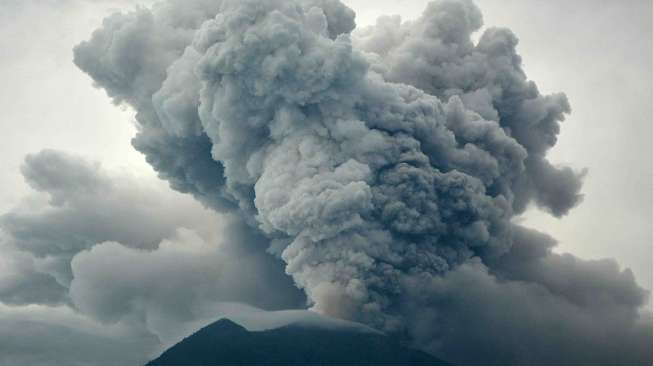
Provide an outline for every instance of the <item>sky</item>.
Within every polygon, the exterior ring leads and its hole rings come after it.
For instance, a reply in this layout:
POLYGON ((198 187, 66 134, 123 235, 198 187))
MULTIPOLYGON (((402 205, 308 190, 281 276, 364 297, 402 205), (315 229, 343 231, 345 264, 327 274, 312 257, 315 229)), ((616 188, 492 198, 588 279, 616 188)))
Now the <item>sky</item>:
MULTIPOLYGON (((83 340, 82 334, 95 334, 104 339, 118 340, 125 334, 144 341, 133 348, 133 360, 142 357, 138 346, 156 352, 181 336, 175 328, 182 323, 187 331, 215 316, 215 303, 238 301, 273 310, 295 307, 304 300, 270 259, 247 247, 243 256, 226 238, 244 238, 253 243, 266 241, 242 229, 230 228, 232 218, 214 213, 191 198, 168 187, 130 142, 137 131, 132 108, 112 104, 105 91, 93 86, 93 80, 73 63, 73 49, 101 25, 104 18, 117 10, 132 9, 138 0, 76 0, 18 1, 10 0, 0 3, 0 46, 7 51, 0 60, 0 124, 5 140, 0 149, 0 211, 13 217, 17 229, 36 216, 67 231, 64 221, 85 218, 91 226, 102 220, 93 216, 94 209, 125 213, 126 219, 116 224, 125 234, 107 233, 89 239, 107 243, 91 248, 72 259, 64 243, 56 258, 72 266, 70 271, 58 263, 23 258, 7 246, 1 246, 13 260, 0 264, 0 277, 12 278, 20 268, 52 268, 58 283, 72 286, 72 303, 86 315, 82 316, 57 300, 61 293, 48 293, 42 304, 24 305, 33 293, 21 293, 0 308, 0 324, 45 318, 83 340), (156 284, 157 270, 170 264, 178 253, 175 244, 183 242, 189 264, 207 271, 198 274, 178 265, 168 275, 171 281, 190 279, 207 288, 216 280, 220 287, 204 294, 189 293, 184 297, 193 299, 188 307, 173 303, 176 296, 156 284), (239 253, 245 264, 259 269, 247 277, 242 288, 234 288, 227 279, 245 276, 221 251, 239 253), (139 297, 126 276, 116 276, 99 258, 112 257, 147 294, 139 297), (154 242, 161 242, 153 266, 131 272, 128 264, 146 261, 139 250, 155 248, 154 242), (266 301, 256 294, 261 290, 256 283, 261 277, 269 278, 271 288, 282 288, 283 296, 266 301), (84 171, 74 183, 56 183, 67 172, 84 171), (96 283, 118 283, 103 295, 92 291, 96 283), (227 280, 211 270, 212 263, 224 263, 227 280), (89 183, 110 186, 109 193, 97 193, 89 183), (136 304, 133 309, 121 309, 121 296, 136 304), (88 316, 111 324, 108 334, 88 316), (134 331, 129 325, 136 317, 147 325, 134 331), (57 199, 73 206, 73 213, 63 210, 57 199), (149 236, 137 233, 140 225, 148 228, 149 236), (171 303, 168 308, 157 308, 157 302, 171 303), (89 276, 77 281, 72 277, 83 273, 89 276), (136 202, 133 209, 120 201, 136 202), (223 236, 225 229, 237 232, 223 236), (150 338, 154 333, 162 344, 150 338)), ((513 221, 540 230, 557 239, 556 253, 569 253, 584 259, 615 258, 623 268, 631 268, 640 286, 653 290, 653 252, 649 227, 653 209, 653 165, 648 162, 653 150, 649 143, 653 76, 648 62, 653 56, 653 27, 648 16, 653 9, 650 1, 545 1, 477 0, 486 26, 509 27, 519 38, 517 49, 529 79, 536 81, 542 94, 565 92, 573 110, 563 123, 557 144, 548 154, 550 162, 587 170, 583 180, 583 201, 559 219, 533 206, 513 221)), ((345 0, 355 10, 358 28, 374 24, 378 16, 397 13, 404 19, 416 19, 429 1, 381 1, 345 0)), ((87 347, 110 355, 120 344, 87 347)), ((41 278, 33 277, 35 291, 41 291, 41 278)), ((25 362, 18 353, 7 362, 25 362)), ((40 360, 27 359, 35 364, 47 361, 47 354, 40 360)), ((32 328, 24 328, 28 338, 33 337, 32 328)), ((53 345, 53 349, 64 349, 66 345, 53 345)))

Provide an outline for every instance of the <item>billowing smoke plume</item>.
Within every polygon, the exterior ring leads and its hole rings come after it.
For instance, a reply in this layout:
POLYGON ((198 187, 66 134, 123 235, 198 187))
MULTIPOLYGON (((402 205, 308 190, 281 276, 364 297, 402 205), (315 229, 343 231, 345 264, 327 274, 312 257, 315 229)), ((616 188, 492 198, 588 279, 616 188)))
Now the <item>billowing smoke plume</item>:
POLYGON ((505 29, 487 29, 476 44, 470 36, 482 26, 481 12, 468 0, 434 1, 419 19, 404 23, 398 18, 381 18, 375 26, 355 32, 354 12, 336 0, 171 0, 152 7, 109 17, 91 39, 75 48, 75 62, 119 104, 125 103, 136 109, 139 131, 132 144, 173 188, 193 195, 208 207, 237 214, 269 240, 268 252, 282 258, 296 285, 304 290, 314 310, 333 316, 360 321, 385 331, 405 335, 419 346, 459 364, 521 365, 635 364, 646 356, 645 336, 653 331, 638 321, 638 310, 647 297, 631 275, 610 261, 588 262, 551 253, 552 239, 515 225, 511 219, 533 203, 560 217, 579 202, 582 173, 548 163, 546 153, 555 144, 560 125, 570 108, 564 94, 543 96, 523 72, 514 34, 505 29))
POLYGON ((0 366, 63 366, 74 365, 129 366, 142 365, 199 328, 222 316, 241 312, 242 308, 232 303, 243 303, 267 310, 296 308, 304 304, 304 296, 284 272, 280 261, 264 252, 269 240, 255 232, 239 218, 215 214, 188 197, 166 189, 147 179, 118 174, 74 155, 52 150, 45 150, 26 157, 22 170, 26 180, 37 192, 0 217, 0 366))

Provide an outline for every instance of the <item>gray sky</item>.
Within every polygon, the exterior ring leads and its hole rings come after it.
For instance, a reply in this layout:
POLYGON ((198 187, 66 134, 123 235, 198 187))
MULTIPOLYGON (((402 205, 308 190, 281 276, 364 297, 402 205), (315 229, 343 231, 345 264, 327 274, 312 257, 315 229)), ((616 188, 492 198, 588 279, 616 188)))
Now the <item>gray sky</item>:
POLYGON ((0 124, 5 140, 1 147, 0 174, 0 210, 5 210, 20 199, 28 189, 22 181, 19 169, 25 155, 47 147, 77 152, 108 165, 125 167, 136 175, 149 168, 131 147, 129 141, 134 132, 133 126, 129 123, 131 113, 110 104, 103 92, 93 87, 89 79, 72 64, 72 47, 85 38, 100 25, 103 17, 118 9, 116 3, 71 1, 12 1, 0 3, 0 46, 6 50, 0 60, 0 76, 3 82, 0 88, 0 124))
MULTIPOLYGON (((570 252, 586 258, 614 257, 623 265, 633 269, 640 283, 648 288, 653 288, 652 241, 649 225, 653 210, 653 165, 649 163, 653 148, 648 142, 653 128, 649 122, 653 114, 653 76, 648 63, 653 55, 653 24, 649 19, 653 6, 650 1, 544 1, 478 0, 487 26, 503 26, 511 28, 520 39, 519 51, 523 58, 527 75, 536 81, 544 93, 563 91, 569 96, 573 111, 563 127, 559 142, 550 155, 553 161, 589 170, 584 187, 585 201, 560 220, 532 209, 525 218, 527 224, 551 234, 560 241, 559 251, 570 252)), ((155 174, 128 142, 135 130, 130 122, 131 112, 112 105, 103 92, 92 87, 90 79, 72 64, 72 47, 100 25, 102 18, 116 9, 133 6, 134 1, 8 1, 1 4, 0 46, 7 51, 0 60, 0 108, 3 112, 0 121, 5 141, 0 147, 0 210, 4 211, 20 200, 28 190, 21 177, 19 168, 25 155, 46 147, 66 150, 100 161, 107 167, 126 170, 133 175, 151 177, 155 174)), ((359 26, 373 23, 378 15, 399 13, 405 20, 419 16, 428 0, 399 1, 379 0, 372 7, 368 0, 346 0, 356 11, 359 26)))

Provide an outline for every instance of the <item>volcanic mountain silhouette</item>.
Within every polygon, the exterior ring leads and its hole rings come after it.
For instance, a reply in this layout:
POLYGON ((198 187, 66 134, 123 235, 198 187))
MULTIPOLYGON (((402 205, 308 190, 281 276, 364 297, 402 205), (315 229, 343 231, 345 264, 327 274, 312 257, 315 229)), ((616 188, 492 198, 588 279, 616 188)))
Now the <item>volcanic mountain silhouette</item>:
POLYGON ((330 366, 402 365, 421 366, 452 366, 423 352, 405 347, 393 339, 377 333, 356 331, 351 329, 327 329, 294 324, 271 330, 251 332, 228 319, 222 319, 198 331, 166 351, 158 358, 150 362, 146 366, 265 366, 330 366))

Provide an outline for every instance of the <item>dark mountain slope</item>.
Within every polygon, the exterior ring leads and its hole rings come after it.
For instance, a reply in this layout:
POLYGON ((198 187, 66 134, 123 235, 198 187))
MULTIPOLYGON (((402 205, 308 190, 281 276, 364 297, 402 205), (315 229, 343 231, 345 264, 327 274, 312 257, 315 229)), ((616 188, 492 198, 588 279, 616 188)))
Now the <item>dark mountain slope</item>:
POLYGON ((382 335, 371 333, 365 333, 349 330, 336 330, 292 325, 267 331, 251 332, 229 320, 222 319, 200 330, 168 350, 155 360, 145 366, 296 366, 368 366, 402 365, 419 366, 447 366, 449 365, 425 353, 403 347, 392 339, 382 335))

